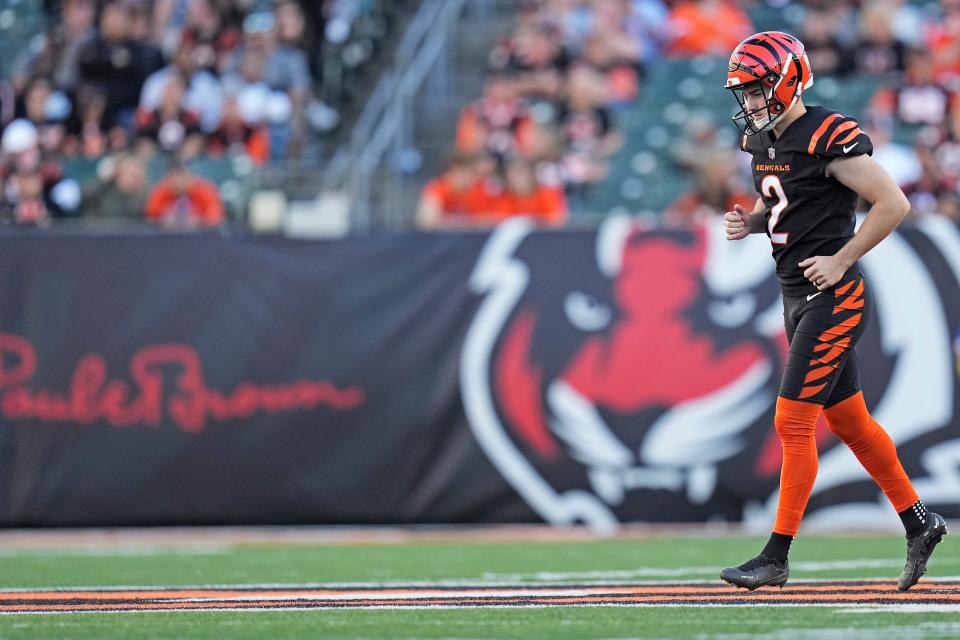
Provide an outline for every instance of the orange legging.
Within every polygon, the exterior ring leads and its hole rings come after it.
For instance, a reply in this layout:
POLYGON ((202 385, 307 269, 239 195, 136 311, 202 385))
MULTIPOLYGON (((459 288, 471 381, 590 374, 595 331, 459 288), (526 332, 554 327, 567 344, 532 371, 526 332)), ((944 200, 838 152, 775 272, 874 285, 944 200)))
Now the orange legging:
POLYGON ((783 450, 783 464, 781 472, 779 504, 773 532, 795 537, 815 481, 818 467, 815 431, 821 410, 825 413, 830 430, 849 447, 884 492, 898 513, 908 508, 917 501, 918 497, 899 460, 892 440, 868 412, 862 394, 858 393, 826 409, 817 404, 778 397, 775 418, 775 427, 780 437, 783 450))

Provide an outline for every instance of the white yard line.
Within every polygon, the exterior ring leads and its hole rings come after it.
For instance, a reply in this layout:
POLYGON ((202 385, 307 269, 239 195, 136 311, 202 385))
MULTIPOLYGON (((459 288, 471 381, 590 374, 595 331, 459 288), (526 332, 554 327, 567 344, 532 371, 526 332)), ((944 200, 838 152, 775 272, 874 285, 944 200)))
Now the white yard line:
MULTIPOLYGON (((514 589, 538 587, 543 581, 513 581, 460 578, 456 579, 429 581, 380 581, 376 580, 357 582, 200 584, 176 585, 143 585, 77 586, 0 588, 0 593, 17 593, 43 591, 81 591, 100 592, 123 591, 184 590, 271 590, 294 589, 310 590, 364 588, 377 589, 476 588, 484 587, 514 589)), ((569 588, 631 587, 712 584, 720 584, 718 580, 699 580, 580 580, 567 582, 561 581, 553 582, 547 585, 558 589, 569 588)), ((805 578, 792 580, 790 586, 800 583, 822 584, 858 582, 879 584, 889 582, 894 579, 889 577, 857 578, 848 577, 844 578, 805 578)), ((960 583, 960 575, 948 576, 929 576, 923 579, 930 582, 960 583)))
MULTIPOLYGON (((888 612, 899 613, 960 613, 960 604, 954 605, 907 604, 899 605, 865 605, 859 608, 844 608, 838 611, 841 613, 884 613, 888 612)), ((960 622, 954 624, 957 629, 956 637, 960 637, 960 622)))
MULTIPOLYGON (((521 580, 537 580, 541 581, 562 580, 626 580, 631 578, 689 576, 702 575, 712 577, 723 567, 718 564, 713 566, 679 567, 668 568, 662 567, 642 567, 633 569, 606 571, 556 572, 513 573, 508 574, 492 573, 484 573, 483 578, 489 580, 514 581, 521 580)), ((896 559, 852 559, 836 561, 803 561, 791 562, 790 569, 795 572, 822 572, 844 570, 890 568, 901 568, 904 561, 896 559)))
MULTIPOLYGON (((557 572, 547 571, 523 573, 502 573, 488 572, 477 578, 458 578, 436 581, 371 580, 364 583, 374 585, 407 584, 434 585, 487 584, 498 585, 506 583, 527 582, 598 581, 609 582, 661 577, 668 578, 703 576, 708 579, 714 577, 722 567, 718 564, 707 566, 675 567, 642 567, 620 570, 602 570, 557 572)), ((0 548, 0 558, 20 558, 125 557, 199 556, 218 556, 236 553, 236 545, 203 543, 175 546, 167 544, 134 544, 103 546, 98 545, 54 548, 0 548)), ((811 573, 846 570, 901 568, 903 560, 887 558, 883 559, 857 559, 833 561, 798 561, 791 563, 791 571, 811 573)), ((344 583, 354 585, 359 583, 344 583)))
POLYGON ((231 554, 235 551, 235 547, 231 545, 211 544, 203 544, 187 546, 181 546, 145 544, 136 545, 88 546, 53 548, 0 548, 0 558, 63 558, 86 557, 130 557, 185 556, 218 556, 231 554))
MULTIPOLYGON (((915 625, 849 628, 844 627, 794 628, 777 629, 762 633, 707 633, 696 636, 697 640, 872 640, 892 638, 899 640, 922 640, 933 637, 942 638, 953 638, 960 637, 960 623, 946 622, 920 622, 915 625)), ((864 613, 862 609, 855 613, 864 613)))
MULTIPOLYGON (((765 603, 750 603, 736 604, 714 603, 709 604, 689 603, 678 604, 640 603, 589 603, 559 606, 591 607, 672 608, 744 608, 753 607, 767 610, 772 607, 835 609, 843 613, 952 613, 960 611, 960 607, 953 605, 867 605, 800 603, 765 603)), ((891 630, 900 628, 883 627, 881 633, 880 628, 860 628, 864 635, 851 635, 851 629, 785 629, 779 630, 788 635, 754 634, 724 634, 701 636, 713 640, 799 640, 804 637, 813 640, 832 640, 833 636, 821 635, 825 631, 846 632, 836 640, 873 640, 884 637, 891 637, 884 634, 891 630), (804 631, 815 635, 805 636, 804 631)), ((129 611, 117 611, 105 610, 89 612, 61 611, 31 612, 0 612, 0 617, 24 615, 94 615, 153 612, 178 613, 296 611, 330 612, 331 608, 315 607, 268 607, 260 608, 238 607, 226 607, 213 609, 140 609, 129 611)), ((499 609, 540 608, 557 608, 558 605, 544 604, 511 604, 479 605, 438 604, 434 605, 368 605, 344 607, 345 610, 381 610, 385 609, 406 610, 483 608, 499 609)), ((940 623, 928 622, 925 633, 950 631, 954 637, 960 637, 960 623, 940 623)), ((895 636, 900 640, 910 640, 929 636, 905 634, 895 636)))
POLYGON ((467 598, 494 599, 516 597, 585 597, 611 595, 608 589, 596 588, 594 589, 507 589, 495 591, 480 591, 467 589, 460 591, 418 591, 413 593, 400 591, 369 592, 365 591, 353 592, 342 592, 327 594, 314 594, 294 593, 290 595, 259 595, 220 597, 204 597, 164 599, 165 602, 234 602, 257 601, 314 601, 379 600, 388 601, 406 599, 410 600, 440 598, 452 599, 467 598))

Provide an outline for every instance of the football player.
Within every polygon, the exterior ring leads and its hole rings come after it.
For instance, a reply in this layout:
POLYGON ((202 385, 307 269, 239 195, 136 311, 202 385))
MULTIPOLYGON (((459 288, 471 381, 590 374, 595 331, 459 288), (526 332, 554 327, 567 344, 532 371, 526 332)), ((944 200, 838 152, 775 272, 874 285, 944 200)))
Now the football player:
POLYGON ((783 295, 785 325, 790 347, 776 405, 774 422, 783 450, 778 509, 771 537, 759 555, 743 564, 722 570, 722 580, 751 590, 768 585, 783 586, 789 577, 788 551, 799 526, 819 468, 814 430, 822 411, 832 432, 850 448, 886 495, 903 522, 907 537, 907 560, 897 588, 907 591, 925 573, 927 561, 947 531, 943 517, 927 510, 904 471, 891 438, 869 414, 860 389, 856 345, 870 316, 871 287, 859 269, 857 260, 892 232, 908 212, 908 200, 888 174, 870 157, 873 145, 856 120, 821 106, 805 106, 801 97, 814 81, 802 42, 787 33, 771 31, 752 35, 737 46, 730 58, 726 83, 741 107, 733 119, 742 133, 741 148, 752 156, 754 184, 760 195, 750 212, 738 205, 723 217, 728 240, 739 240, 755 232, 768 234, 783 295), (871 205, 859 231, 854 232, 858 196, 871 205))

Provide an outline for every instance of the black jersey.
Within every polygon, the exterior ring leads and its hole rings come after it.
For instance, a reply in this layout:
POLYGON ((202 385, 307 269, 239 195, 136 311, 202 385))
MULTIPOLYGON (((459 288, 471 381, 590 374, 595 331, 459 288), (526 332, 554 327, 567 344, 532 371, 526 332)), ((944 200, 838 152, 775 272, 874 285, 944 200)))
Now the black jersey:
MULTIPOLYGON (((785 295, 794 296, 812 293, 818 289, 804 277, 798 263, 812 256, 834 254, 854 235, 857 194, 835 179, 826 175, 826 167, 833 159, 873 153, 872 143, 855 120, 820 106, 810 106, 802 116, 790 124, 778 140, 768 131, 742 138, 741 148, 751 153, 754 182, 766 208, 766 232, 771 240, 778 278, 785 295)), ((849 278, 859 273, 858 265, 854 264, 843 278, 849 278)))

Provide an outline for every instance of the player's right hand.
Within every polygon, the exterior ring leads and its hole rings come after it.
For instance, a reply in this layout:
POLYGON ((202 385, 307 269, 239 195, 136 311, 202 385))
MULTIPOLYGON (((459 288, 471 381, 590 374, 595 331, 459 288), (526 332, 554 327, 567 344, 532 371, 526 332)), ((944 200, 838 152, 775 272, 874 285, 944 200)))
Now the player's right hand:
POLYGON ((724 218, 724 224, 727 240, 738 240, 747 237, 750 233, 750 222, 749 213, 741 205, 736 204, 733 211, 725 213, 724 218))

